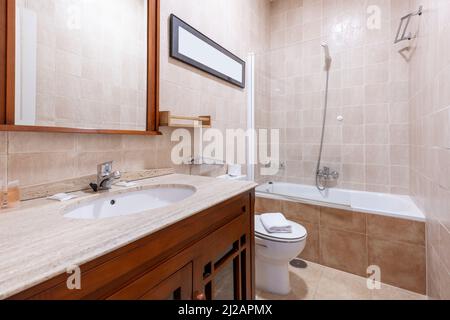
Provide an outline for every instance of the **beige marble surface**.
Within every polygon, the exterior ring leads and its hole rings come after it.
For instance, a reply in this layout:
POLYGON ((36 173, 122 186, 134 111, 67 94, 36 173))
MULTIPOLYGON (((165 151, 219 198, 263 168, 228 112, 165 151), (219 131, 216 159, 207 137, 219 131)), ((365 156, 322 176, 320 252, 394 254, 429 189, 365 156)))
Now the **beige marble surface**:
MULTIPOLYGON (((90 175, 74 179, 70 179, 62 181, 21 188, 21 196, 22 200, 30 200, 42 198, 54 195, 60 193, 66 193, 80 191, 90 189, 89 184, 92 182, 96 183, 97 175, 90 175)), ((122 173, 121 181, 133 181, 162 176, 175 173, 173 168, 165 168, 161 169, 153 169, 128 172, 122 173)))
POLYGON ((253 188, 257 185, 249 182, 230 181, 210 178, 174 174, 140 181, 137 187, 127 188, 114 187, 109 193, 98 194, 78 192, 80 198, 63 203, 43 199, 24 202, 20 209, 0 211, 0 299, 4 299, 25 290, 65 272, 69 268, 86 263, 158 231, 253 188), (82 202, 117 193, 121 193, 161 185, 180 184, 195 187, 197 191, 193 196, 179 203, 167 207, 130 216, 98 220, 73 220, 64 218, 63 214, 68 208, 82 202))

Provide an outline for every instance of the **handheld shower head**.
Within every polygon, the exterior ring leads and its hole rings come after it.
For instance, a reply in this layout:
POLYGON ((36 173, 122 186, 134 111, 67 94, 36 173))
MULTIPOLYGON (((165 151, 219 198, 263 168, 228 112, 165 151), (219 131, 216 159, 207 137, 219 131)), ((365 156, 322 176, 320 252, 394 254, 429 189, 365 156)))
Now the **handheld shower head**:
POLYGON ((320 45, 322 46, 324 50, 325 60, 325 68, 324 66, 325 71, 329 71, 331 67, 332 61, 332 59, 330 53, 329 47, 327 43, 324 42, 320 45))

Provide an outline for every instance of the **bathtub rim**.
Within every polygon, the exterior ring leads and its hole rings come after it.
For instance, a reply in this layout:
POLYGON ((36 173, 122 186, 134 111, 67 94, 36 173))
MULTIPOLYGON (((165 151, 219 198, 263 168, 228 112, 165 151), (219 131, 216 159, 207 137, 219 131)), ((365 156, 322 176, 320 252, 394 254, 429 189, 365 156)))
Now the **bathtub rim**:
MULTIPOLYGON (((256 197, 258 197, 275 200, 280 200, 296 202, 304 204, 309 205, 324 207, 335 209, 344 210, 357 213, 361 213, 370 214, 387 217, 426 223, 426 217, 423 212, 419 209, 412 199, 412 198, 406 195, 402 195, 386 194, 387 195, 397 197, 408 198, 416 208, 419 216, 392 213, 388 213, 380 211, 363 209, 358 209, 354 208, 350 205, 344 205, 326 202, 327 201, 319 201, 308 199, 302 198, 269 193, 263 192, 256 190, 256 197)), ((338 189, 338 190, 352 192, 353 190, 338 189)), ((259 186, 260 187, 268 183, 264 183, 259 186)), ((353 191, 355 192, 362 192, 364 191, 353 191)), ((300 186, 306 186, 305 184, 300 186)), ((377 194, 382 194, 380 193, 374 193, 377 194)))

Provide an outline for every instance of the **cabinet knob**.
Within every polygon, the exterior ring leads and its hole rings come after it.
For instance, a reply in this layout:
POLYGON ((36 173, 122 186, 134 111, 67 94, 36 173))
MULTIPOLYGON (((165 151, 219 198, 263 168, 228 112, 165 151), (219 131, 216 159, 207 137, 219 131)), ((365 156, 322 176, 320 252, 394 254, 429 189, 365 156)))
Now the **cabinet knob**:
POLYGON ((204 293, 202 292, 196 291, 194 294, 194 300, 198 301, 202 301, 206 300, 206 297, 204 293))

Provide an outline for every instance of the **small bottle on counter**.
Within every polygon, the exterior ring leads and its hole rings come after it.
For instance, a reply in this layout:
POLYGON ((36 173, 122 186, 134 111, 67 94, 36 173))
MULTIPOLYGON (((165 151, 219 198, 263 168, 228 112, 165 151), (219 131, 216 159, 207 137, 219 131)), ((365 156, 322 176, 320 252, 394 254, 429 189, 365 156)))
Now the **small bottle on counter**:
POLYGON ((0 209, 6 209, 8 205, 8 201, 7 196, 8 198, 7 190, 7 186, 4 182, 0 180, 0 209))
POLYGON ((21 197, 19 185, 19 181, 14 181, 9 183, 8 182, 7 199, 7 207, 10 208, 15 208, 19 206, 20 204, 21 197))

